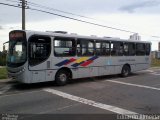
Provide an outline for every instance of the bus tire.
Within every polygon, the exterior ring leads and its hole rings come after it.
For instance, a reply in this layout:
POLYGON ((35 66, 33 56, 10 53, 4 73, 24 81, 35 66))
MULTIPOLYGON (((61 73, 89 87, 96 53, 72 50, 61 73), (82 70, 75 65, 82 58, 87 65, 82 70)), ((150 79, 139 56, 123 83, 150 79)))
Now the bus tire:
POLYGON ((129 75, 131 71, 130 67, 128 65, 124 65, 122 69, 121 74, 122 77, 126 77, 129 76, 129 75))
POLYGON ((59 70, 61 71, 58 71, 57 75, 56 73, 55 81, 58 86, 62 86, 66 85, 69 79, 69 75, 67 71, 63 70, 59 70))

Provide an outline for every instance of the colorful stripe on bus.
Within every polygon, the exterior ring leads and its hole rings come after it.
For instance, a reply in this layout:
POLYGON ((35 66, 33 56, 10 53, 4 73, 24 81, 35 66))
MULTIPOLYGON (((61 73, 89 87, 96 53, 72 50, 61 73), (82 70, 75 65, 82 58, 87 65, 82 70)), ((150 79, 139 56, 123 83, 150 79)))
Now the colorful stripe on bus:
POLYGON ((54 65, 60 67, 62 66, 65 66, 69 64, 74 63, 70 66, 76 67, 80 66, 85 67, 89 65, 94 62, 94 59, 95 61, 98 57, 99 56, 94 56, 90 58, 88 57, 84 57, 77 59, 73 58, 69 59, 66 59, 54 65))

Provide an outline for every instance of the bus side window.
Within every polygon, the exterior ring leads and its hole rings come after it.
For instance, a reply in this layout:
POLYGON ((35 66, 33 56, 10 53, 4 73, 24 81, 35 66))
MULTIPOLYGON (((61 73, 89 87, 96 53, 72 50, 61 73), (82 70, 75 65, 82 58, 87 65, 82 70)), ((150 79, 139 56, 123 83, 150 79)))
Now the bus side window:
POLYGON ((101 53, 101 55, 106 55, 107 53, 106 54, 107 50, 106 52, 107 46, 105 42, 102 42, 101 53))
POLYGON ((123 46, 123 42, 119 42, 119 45, 118 56, 123 56, 124 49, 123 46))
POLYGON ((80 56, 93 56, 94 54, 94 41, 92 40, 82 39, 78 39, 77 44, 77 48, 78 46, 77 51, 77 55, 80 56))
POLYGON ((112 42, 111 45, 111 55, 114 56, 122 56, 123 54, 123 42, 112 42))
MULTIPOLYGON (((108 57, 110 54, 110 42, 105 42, 106 54, 108 57)), ((104 42, 102 45, 102 49, 103 47, 104 42)))
POLYGON ((129 44, 128 43, 124 43, 124 55, 127 56, 129 55, 129 44))
POLYGON ((92 41, 88 41, 88 51, 87 55, 91 56, 94 55, 94 42, 92 41))
POLYGON ((136 43, 136 55, 139 56, 145 55, 145 44, 143 43, 136 43))
POLYGON ((106 56, 110 55, 110 42, 102 41, 96 41, 95 47, 96 49, 96 55, 101 56, 105 56, 108 55, 106 56))
POLYGON ((101 42, 96 42, 95 46, 96 48, 96 55, 99 55, 97 56, 101 55, 101 42))
POLYGON ((87 42, 85 41, 81 41, 81 55, 83 56, 87 55, 87 42))
POLYGON ((146 55, 150 55, 150 51, 151 49, 150 44, 147 43, 146 46, 146 55))
POLYGON ((135 56, 136 52, 135 45, 135 43, 128 43, 128 50, 129 54, 128 52, 129 56, 135 56))
POLYGON ((114 56, 116 55, 116 49, 114 43, 112 41, 111 46, 111 55, 114 56))
POLYGON ((77 55, 80 55, 81 54, 80 43, 81 42, 77 41, 77 55))
POLYGON ((75 40, 72 38, 57 37, 54 39, 54 55, 58 57, 59 56, 64 56, 62 57, 69 56, 74 56, 76 52, 75 49, 75 40))

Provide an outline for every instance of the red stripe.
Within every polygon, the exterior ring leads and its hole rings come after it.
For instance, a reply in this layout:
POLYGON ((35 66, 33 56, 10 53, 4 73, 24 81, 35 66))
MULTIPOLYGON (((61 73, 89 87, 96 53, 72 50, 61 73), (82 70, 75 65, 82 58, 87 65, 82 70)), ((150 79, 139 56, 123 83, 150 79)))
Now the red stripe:
POLYGON ((80 65, 84 67, 87 66, 93 62, 94 61, 91 60, 87 61, 80 65))
POLYGON ((70 61, 65 64, 66 65, 67 65, 75 61, 77 59, 72 58, 68 60, 70 61))

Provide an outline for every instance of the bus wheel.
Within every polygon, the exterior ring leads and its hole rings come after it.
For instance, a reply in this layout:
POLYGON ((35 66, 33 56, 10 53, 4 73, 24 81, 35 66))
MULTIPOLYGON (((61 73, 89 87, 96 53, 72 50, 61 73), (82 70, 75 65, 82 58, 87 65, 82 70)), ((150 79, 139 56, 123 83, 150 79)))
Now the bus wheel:
POLYGON ((127 77, 130 73, 130 71, 131 71, 129 66, 128 65, 124 65, 121 72, 121 76, 123 77, 127 77))
POLYGON ((60 86, 66 85, 69 78, 69 76, 68 72, 64 71, 65 70, 61 70, 57 72, 59 73, 56 74, 55 81, 56 79, 56 84, 60 86))

